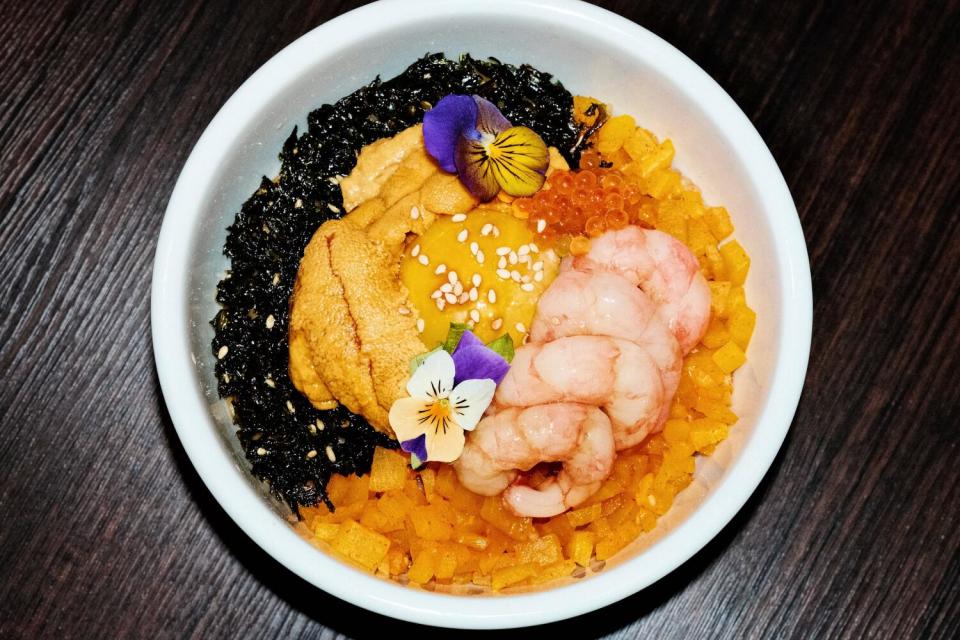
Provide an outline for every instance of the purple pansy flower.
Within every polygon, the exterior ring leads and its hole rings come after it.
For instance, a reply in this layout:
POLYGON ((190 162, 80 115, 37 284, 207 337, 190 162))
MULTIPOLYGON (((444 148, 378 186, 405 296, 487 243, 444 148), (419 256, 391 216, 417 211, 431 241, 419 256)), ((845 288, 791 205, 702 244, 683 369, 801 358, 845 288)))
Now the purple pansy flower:
POLYGON ((492 199, 502 189, 511 196, 531 196, 543 185, 550 155, 543 140, 529 128, 511 125, 494 104, 481 97, 451 94, 441 99, 424 117, 423 129, 425 148, 445 171, 458 173, 461 180, 471 193, 484 201, 492 199))

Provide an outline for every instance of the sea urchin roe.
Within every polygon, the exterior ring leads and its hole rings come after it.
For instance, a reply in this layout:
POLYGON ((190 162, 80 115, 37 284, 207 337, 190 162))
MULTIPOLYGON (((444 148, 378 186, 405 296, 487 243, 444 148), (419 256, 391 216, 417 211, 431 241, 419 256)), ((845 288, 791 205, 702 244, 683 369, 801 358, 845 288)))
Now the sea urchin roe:
POLYGON ((406 250, 401 266, 401 279, 423 322, 421 340, 428 346, 436 345, 445 338, 451 322, 467 323, 476 336, 486 343, 508 331, 515 343, 520 344, 532 320, 538 298, 557 274, 559 260, 555 253, 536 244, 536 238, 523 221, 511 216, 506 205, 484 205, 464 214, 440 218, 406 250), (419 259, 426 255, 430 258, 425 262, 419 259))

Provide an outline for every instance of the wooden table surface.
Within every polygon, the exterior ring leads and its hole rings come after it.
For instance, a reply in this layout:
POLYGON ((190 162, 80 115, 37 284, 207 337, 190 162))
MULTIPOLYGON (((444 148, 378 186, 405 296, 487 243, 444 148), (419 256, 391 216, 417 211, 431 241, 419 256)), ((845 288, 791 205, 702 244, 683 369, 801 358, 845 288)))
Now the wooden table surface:
MULTIPOLYGON (((289 573, 246 538, 214 501, 185 457, 165 409, 153 363, 149 322, 151 264, 163 211, 179 171, 204 126, 243 80, 287 43, 356 2, 71 1, 4 2, 0 33, 0 466, 0 638, 210 637, 369 637, 388 629, 446 638, 447 632, 396 624, 329 597, 289 573)), ((520 637, 957 637, 960 632, 960 487, 957 461, 960 414, 960 158, 960 9, 957 2, 686 2, 674 9, 659 2, 602 2, 665 38, 709 72, 737 101, 770 146, 794 195, 809 246, 815 301, 813 345, 806 385, 789 437, 758 492, 715 540, 672 575, 629 599, 571 622, 508 634, 520 637)))

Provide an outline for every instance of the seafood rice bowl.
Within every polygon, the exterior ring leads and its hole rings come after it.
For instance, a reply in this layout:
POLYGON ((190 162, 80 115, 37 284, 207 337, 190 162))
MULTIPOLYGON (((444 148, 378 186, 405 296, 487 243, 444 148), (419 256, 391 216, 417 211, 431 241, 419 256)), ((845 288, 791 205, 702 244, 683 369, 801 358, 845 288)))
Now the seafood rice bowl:
POLYGON ((237 214, 224 246, 232 266, 219 284, 212 347, 220 396, 228 401, 241 445, 255 475, 290 507, 298 532, 319 547, 379 576, 417 588, 461 594, 512 591, 588 576, 653 528, 692 479, 698 456, 708 456, 738 422, 732 409, 733 372, 743 364, 756 319, 743 290, 751 259, 736 239, 727 209, 705 201, 697 187, 673 167, 674 145, 599 96, 571 95, 559 80, 530 66, 437 53, 421 58, 396 77, 374 82, 309 114, 307 131, 292 133, 281 151, 281 171, 263 181, 237 214))
POLYGON ((322 25, 286 48, 244 83, 210 123, 184 166, 166 211, 153 272, 152 328, 158 375, 173 424, 202 481, 242 531, 286 568, 336 597, 398 619, 461 628, 517 627, 563 619, 605 606, 651 584, 690 558, 728 523, 759 483, 783 441, 799 397, 809 349, 811 301, 805 246, 792 200, 774 161, 746 117, 708 76, 666 43, 625 19, 580 2, 406 0, 370 4, 322 25))

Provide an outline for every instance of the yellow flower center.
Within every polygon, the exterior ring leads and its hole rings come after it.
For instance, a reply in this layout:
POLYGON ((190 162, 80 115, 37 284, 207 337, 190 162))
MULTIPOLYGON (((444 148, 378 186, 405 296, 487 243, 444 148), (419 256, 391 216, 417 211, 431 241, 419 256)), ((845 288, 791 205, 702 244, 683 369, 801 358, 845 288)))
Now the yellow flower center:
POLYGON ((452 422, 451 417, 452 411, 449 399, 445 398, 438 398, 426 408, 426 416, 422 419, 429 422, 429 424, 434 427, 435 433, 440 433, 441 429, 445 434, 448 427, 452 422))

